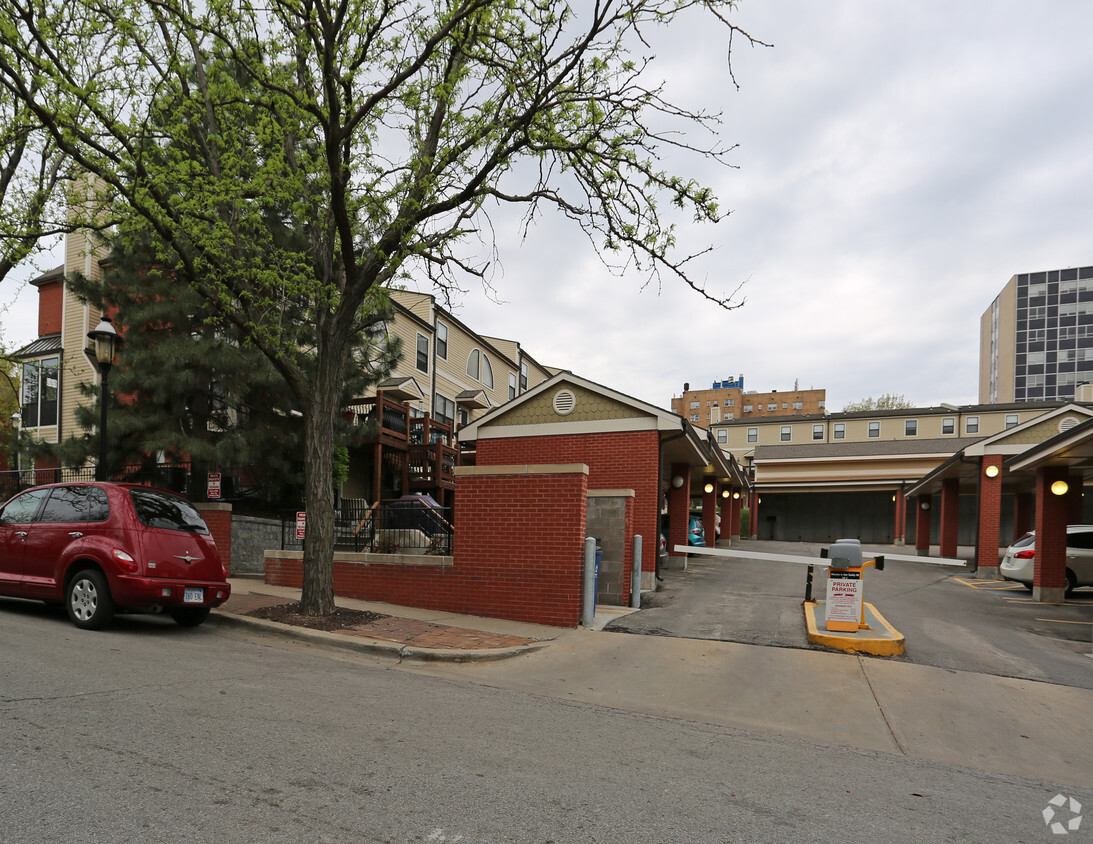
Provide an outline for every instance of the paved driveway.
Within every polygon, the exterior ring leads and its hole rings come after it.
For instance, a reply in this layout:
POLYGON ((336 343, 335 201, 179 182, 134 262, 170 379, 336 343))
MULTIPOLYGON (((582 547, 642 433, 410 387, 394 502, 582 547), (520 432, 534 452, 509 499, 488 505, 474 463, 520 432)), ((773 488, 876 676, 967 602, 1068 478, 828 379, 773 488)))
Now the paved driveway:
MULTIPOLYGON (((964 570, 922 562, 891 563, 881 572, 865 570, 865 597, 906 637, 906 654, 899 659, 925 665, 1093 688, 1093 588, 1076 590, 1073 598, 1055 606, 1031 601, 1031 594, 1018 584, 974 579, 964 570)), ((691 559, 687 571, 666 571, 660 591, 647 597, 643 610, 612 623, 608 629, 636 633, 808 649, 802 610, 807 568, 798 564, 705 557, 691 559)), ((744 541, 733 546, 733 550, 818 556, 820 544, 744 541)), ((912 549, 869 546, 873 553, 914 553, 912 549)), ((827 579, 819 569, 814 594, 823 599, 827 579)))

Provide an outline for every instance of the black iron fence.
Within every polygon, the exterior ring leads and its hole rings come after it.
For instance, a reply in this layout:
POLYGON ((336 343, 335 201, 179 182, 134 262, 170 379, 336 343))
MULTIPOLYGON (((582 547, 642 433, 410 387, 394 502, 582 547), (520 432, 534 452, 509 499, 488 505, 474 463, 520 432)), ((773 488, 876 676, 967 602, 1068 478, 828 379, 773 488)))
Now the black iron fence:
MULTIPOLYGON (((335 512, 335 549, 359 552, 447 555, 452 553, 453 531, 451 520, 451 508, 444 508, 416 499, 395 500, 372 506, 362 499, 347 499, 335 512)), ((282 550, 301 550, 306 532, 306 514, 301 506, 298 510, 282 513, 282 550)))
MULTIPOLYGON (((195 501, 220 500, 227 502, 258 499, 269 500, 269 486, 263 482, 255 469, 247 467, 224 467, 207 466, 195 467, 189 463, 145 463, 125 466, 110 473, 109 481, 133 483, 168 489, 195 501)), ((23 489, 42 484, 69 482, 88 482, 96 480, 96 468, 92 466, 77 467, 33 468, 0 472, 0 503, 23 489)))

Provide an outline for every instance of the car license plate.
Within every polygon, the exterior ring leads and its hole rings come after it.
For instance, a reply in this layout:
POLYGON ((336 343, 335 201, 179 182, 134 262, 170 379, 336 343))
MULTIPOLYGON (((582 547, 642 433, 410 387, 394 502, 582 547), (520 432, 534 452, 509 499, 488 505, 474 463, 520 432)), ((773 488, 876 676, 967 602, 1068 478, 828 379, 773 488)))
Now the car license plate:
POLYGON ((191 587, 186 587, 184 593, 184 603, 203 603, 204 599, 204 592, 203 588, 191 587))

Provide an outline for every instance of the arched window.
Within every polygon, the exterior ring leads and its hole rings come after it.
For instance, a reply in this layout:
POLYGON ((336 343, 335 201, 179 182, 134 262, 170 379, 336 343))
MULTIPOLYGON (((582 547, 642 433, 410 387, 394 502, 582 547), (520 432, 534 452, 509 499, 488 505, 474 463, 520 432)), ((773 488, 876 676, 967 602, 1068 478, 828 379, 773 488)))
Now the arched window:
POLYGON ((467 374, 478 381, 480 375, 480 363, 479 365, 480 355, 479 351, 476 349, 472 351, 468 360, 467 369, 467 374))
POLYGON ((492 389, 494 386, 494 378, 491 365, 487 356, 483 353, 482 358, 482 382, 485 387, 492 389))

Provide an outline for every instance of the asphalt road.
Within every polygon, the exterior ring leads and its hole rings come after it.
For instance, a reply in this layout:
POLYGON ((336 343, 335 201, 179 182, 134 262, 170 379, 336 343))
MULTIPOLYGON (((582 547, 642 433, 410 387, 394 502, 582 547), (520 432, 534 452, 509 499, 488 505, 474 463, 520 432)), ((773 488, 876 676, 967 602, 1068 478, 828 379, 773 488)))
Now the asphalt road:
MULTIPOLYGON (((906 639, 905 661, 955 670, 992 674, 1093 689, 1093 620, 1093 588, 1078 589, 1064 604, 1050 605, 1032 601, 1030 593, 1018 584, 975 579, 962 569, 921 562, 891 562, 881 571, 866 569, 864 595, 906 639)), ((666 571, 660 591, 646 598, 647 608, 612 623, 609 630, 809 649, 802 618, 807 566, 797 564, 693 556, 686 571, 666 571)), ((744 541, 733 545, 733 550, 818 556, 821 544, 744 541)), ((818 569, 813 596, 823 599, 826 579, 818 569)), ((877 549, 913 555, 913 548, 877 549)))
MULTIPOLYGON (((108 632, 76 631, 59 612, 0 599, 0 839, 7 844, 30 842, 208 842, 776 842, 790 841, 895 842, 1039 842, 1055 840, 1041 814, 1060 789, 1049 783, 862 750, 593 705, 432 675, 414 667, 211 624, 191 631, 148 616, 120 618, 108 632)), ((1093 793, 1068 791, 1083 803, 1093 801, 1093 793)), ((657 684, 657 666, 649 665, 648 685, 657 684)), ((639 639, 588 633, 622 643, 639 639)))

